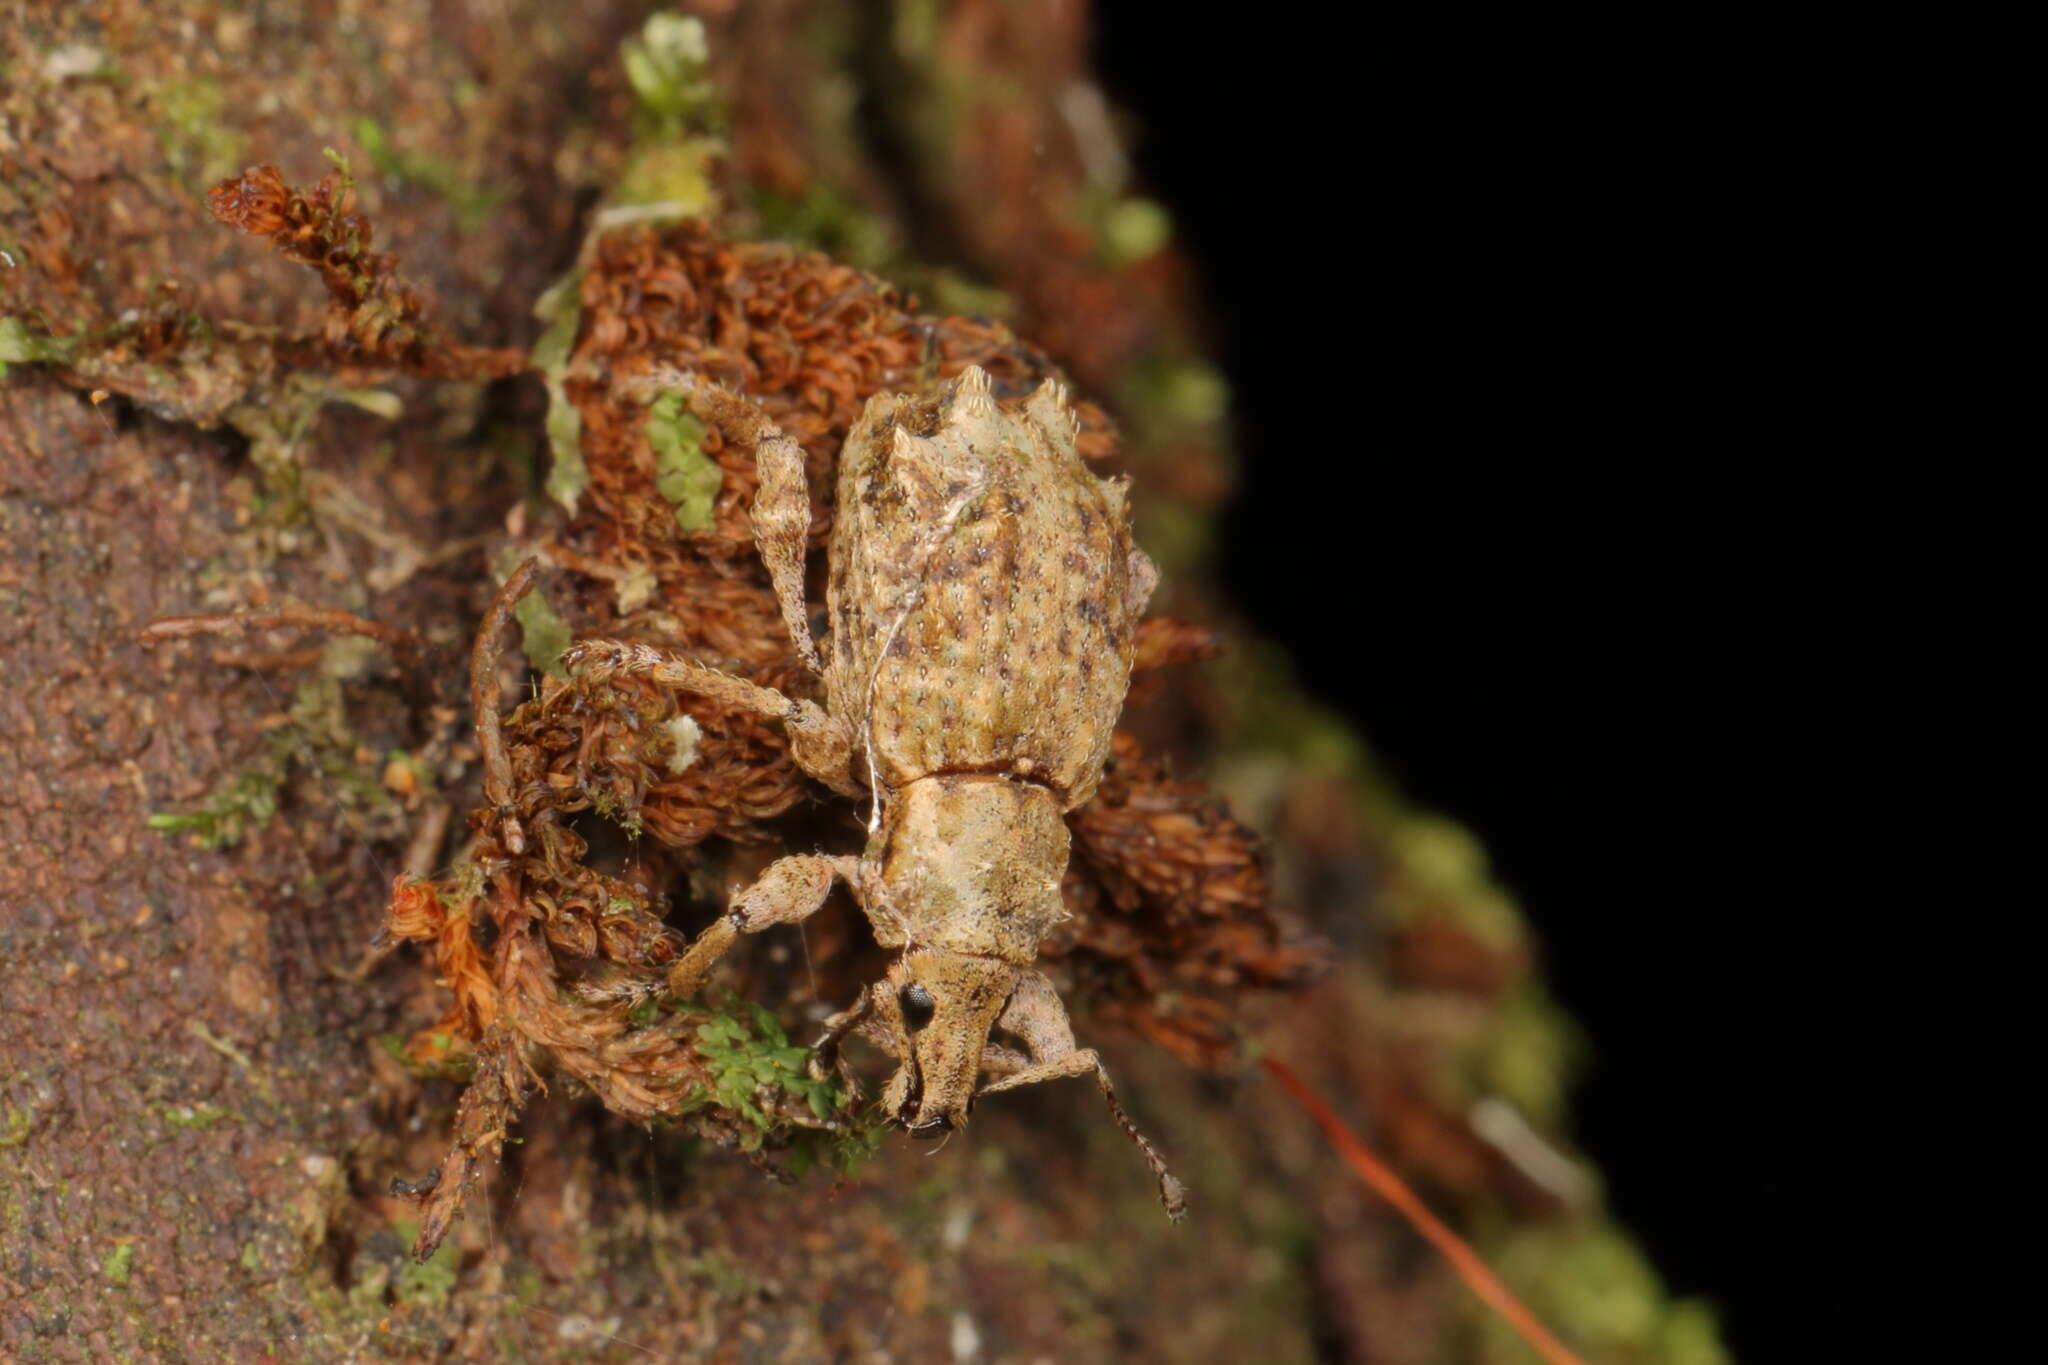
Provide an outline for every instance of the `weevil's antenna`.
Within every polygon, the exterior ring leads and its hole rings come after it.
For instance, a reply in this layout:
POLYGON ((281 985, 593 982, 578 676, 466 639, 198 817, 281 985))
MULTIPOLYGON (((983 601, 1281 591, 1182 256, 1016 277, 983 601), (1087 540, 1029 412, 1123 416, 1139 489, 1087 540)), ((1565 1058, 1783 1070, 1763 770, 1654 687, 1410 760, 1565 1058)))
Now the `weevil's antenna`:
POLYGON ((1268 1055, 1259 1064, 1309 1114, 1358 1177, 1393 1208, 1443 1255, 1471 1291, 1496 1311, 1549 1365, 1585 1365, 1582 1360, 1554 1336, 1460 1237, 1438 1218, 1393 1170, 1369 1150, 1361 1139, 1291 1067, 1268 1055))

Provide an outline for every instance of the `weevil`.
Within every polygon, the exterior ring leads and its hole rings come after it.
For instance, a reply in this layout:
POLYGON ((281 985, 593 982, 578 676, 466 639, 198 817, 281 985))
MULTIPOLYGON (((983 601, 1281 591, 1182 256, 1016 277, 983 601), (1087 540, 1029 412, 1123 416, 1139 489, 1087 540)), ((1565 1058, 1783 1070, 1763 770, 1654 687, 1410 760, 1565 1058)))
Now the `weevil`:
POLYGON ((1158 576, 1132 538, 1125 481, 1098 479, 1077 454, 1078 421, 1060 384, 1049 380, 1022 402, 998 401, 983 370, 971 366, 934 394, 872 396, 841 449, 829 567, 826 651, 815 644, 804 594, 805 539, 812 519, 801 448, 754 405, 698 377, 667 371, 642 382, 646 392, 683 390, 698 415, 755 450, 760 482, 751 511, 754 537, 800 660, 823 683, 823 707, 639 644, 586 639, 563 656, 572 672, 633 674, 662 686, 704 694, 785 722, 795 762, 819 782, 869 804, 866 848, 858 855, 795 854, 771 864, 689 947, 670 971, 669 991, 687 998, 739 936, 799 921, 818 910, 836 883, 847 885, 892 960, 885 976, 829 1021, 815 1054, 821 1066, 850 1033, 866 1037, 899 1062, 880 1097, 885 1113, 914 1137, 939 1137, 962 1128, 978 1098, 1042 1080, 1093 1074, 1117 1121, 1153 1170, 1169 1217, 1184 1216, 1185 1190, 1122 1109, 1099 1056, 1077 1045, 1061 997, 1036 962, 1044 934, 1066 914, 1060 890, 1071 842, 1064 817, 1095 793, 1128 685, 1137 626, 1158 576), (995 1028, 1022 1042, 1022 1050, 991 1040, 995 1028))

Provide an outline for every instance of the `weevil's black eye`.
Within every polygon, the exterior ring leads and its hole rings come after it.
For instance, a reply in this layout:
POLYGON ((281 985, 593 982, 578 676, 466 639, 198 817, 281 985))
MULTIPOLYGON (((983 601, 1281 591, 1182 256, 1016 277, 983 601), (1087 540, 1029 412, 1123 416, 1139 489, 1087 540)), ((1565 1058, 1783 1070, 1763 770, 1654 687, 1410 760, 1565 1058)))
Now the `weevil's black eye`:
POLYGON ((917 1031, 930 1023, 935 1013, 936 1002, 928 989, 919 984, 914 983, 904 987, 900 993, 899 1000, 906 1023, 910 1030, 917 1031))

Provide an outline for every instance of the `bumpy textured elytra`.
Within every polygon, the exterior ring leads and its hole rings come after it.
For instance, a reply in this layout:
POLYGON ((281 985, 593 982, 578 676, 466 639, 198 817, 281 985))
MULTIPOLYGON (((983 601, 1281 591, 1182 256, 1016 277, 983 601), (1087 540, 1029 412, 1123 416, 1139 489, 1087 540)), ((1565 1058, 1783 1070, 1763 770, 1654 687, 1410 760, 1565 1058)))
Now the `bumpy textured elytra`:
POLYGON ((1076 422, 1062 389, 1050 380, 1020 404, 999 403, 981 369, 970 367, 937 396, 878 395, 870 400, 842 450, 830 566, 828 659, 813 644, 803 592, 804 537, 811 517, 801 450, 750 404, 687 374, 655 375, 648 388, 685 389, 698 413, 756 449, 761 480, 753 511, 755 537, 800 657, 824 682, 825 708, 639 645, 586 640, 564 658, 573 670, 635 674, 785 719, 797 763, 834 790, 871 800, 867 848, 858 856, 793 855, 773 863, 692 945, 670 973, 670 990, 688 997, 738 935, 797 921, 819 909, 836 880, 852 889, 881 945, 897 953, 884 978, 831 1020, 818 1051, 823 1065, 850 1032, 866 1037, 900 1061, 881 1098, 887 1113, 915 1136, 938 1136, 961 1127, 977 1097, 1043 1080, 1093 1073, 1119 1122, 1150 1163, 1171 1216, 1184 1212, 1183 1188, 1123 1112, 1095 1051, 1078 1048, 1057 991, 1035 965, 1041 939, 1065 913, 1059 888, 1070 850, 1065 815, 1094 794, 1128 685, 1137 625, 1157 576, 1132 541, 1123 482, 1097 479, 1076 454, 1076 422), (997 1027, 1023 1043, 1021 1050, 990 1041, 997 1027))

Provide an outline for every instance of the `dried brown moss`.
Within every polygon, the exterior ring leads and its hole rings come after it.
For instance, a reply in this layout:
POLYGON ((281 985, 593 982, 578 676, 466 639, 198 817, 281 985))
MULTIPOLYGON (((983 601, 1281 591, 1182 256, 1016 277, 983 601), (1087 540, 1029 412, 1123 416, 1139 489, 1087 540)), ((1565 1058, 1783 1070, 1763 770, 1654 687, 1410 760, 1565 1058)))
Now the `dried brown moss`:
POLYGON ((1312 978, 1326 955, 1323 943, 1295 929, 1275 909, 1259 837, 1232 817, 1225 804, 1197 784, 1173 780, 1162 765, 1145 757, 1133 736, 1119 733, 1097 798, 1070 817, 1079 854, 1063 888, 1074 914, 1069 935, 1053 946, 1097 996, 1105 1013, 1124 1021, 1194 1065, 1217 1066, 1235 1062, 1252 1023, 1245 1008, 1255 991, 1299 987, 1312 978))
MULTIPOLYGON (((738 845, 858 838, 841 807, 802 808, 814 793, 791 762, 781 729, 746 712, 611 676, 544 677, 537 696, 498 718, 496 632, 533 575, 524 569, 507 586, 481 632, 472 677, 487 801, 470 816, 476 835, 463 865, 431 888, 401 882, 390 916, 393 933, 431 943, 456 1003, 408 1052, 418 1061, 439 1057, 451 1032, 473 1047, 476 1078, 458 1116, 456 1143, 429 1195, 418 1252, 429 1253, 525 1100, 527 1074, 565 1074, 632 1119, 684 1120, 718 1141, 787 1143, 794 1129, 828 1124, 858 1143, 880 1122, 835 1112, 856 1093, 850 1076, 823 1113, 793 1075, 759 1092, 761 1123, 747 1122, 749 1099, 706 1070, 704 1004, 667 999, 662 980, 684 939, 672 923, 698 886, 715 902, 738 845)), ((808 688, 754 550, 749 512, 757 483, 752 454, 709 427, 691 434, 722 475, 708 526, 686 531, 661 486, 645 403, 621 397, 639 376, 670 366, 703 374, 755 401, 805 448, 812 488, 829 489, 839 445, 871 394, 929 386, 978 363, 1005 393, 1022 393, 1057 372, 1044 356, 994 323, 920 315, 891 287, 819 255, 721 240, 700 224, 612 233, 594 245, 580 282, 581 323, 562 386, 579 413, 587 481, 575 515, 540 551, 568 574, 548 588, 579 632, 643 637, 795 696, 808 688)), ((1079 850, 1066 889, 1076 916, 1056 949, 1107 1010, 1199 1064, 1232 1058, 1245 994, 1299 984, 1317 961, 1314 946, 1289 939, 1273 909, 1256 839, 1196 786, 1171 781, 1124 736, 1099 800, 1073 817, 1079 850)), ((842 932, 808 995, 840 1003, 858 988, 871 946, 842 932)), ((1215 643, 1201 628, 1159 621, 1144 630, 1146 667, 1210 655, 1215 643)), ((1113 454, 1115 437, 1100 409, 1082 404, 1086 453, 1113 454)), ((814 509, 813 546, 829 541, 830 508, 814 509)), ((750 987, 797 988, 751 974, 741 953, 735 969, 750 987)))
POLYGON ((258 166, 216 185, 208 194, 208 207, 220 223, 268 240, 284 256, 319 273, 331 300, 321 337, 329 363, 403 371, 440 378, 497 378, 526 369, 524 352, 459 345, 430 324, 421 294, 398 275, 396 255, 372 251, 374 231, 367 218, 353 211, 353 186, 345 174, 324 176, 308 193, 292 189, 276 166, 258 166))

